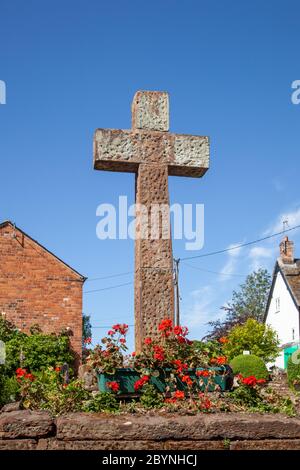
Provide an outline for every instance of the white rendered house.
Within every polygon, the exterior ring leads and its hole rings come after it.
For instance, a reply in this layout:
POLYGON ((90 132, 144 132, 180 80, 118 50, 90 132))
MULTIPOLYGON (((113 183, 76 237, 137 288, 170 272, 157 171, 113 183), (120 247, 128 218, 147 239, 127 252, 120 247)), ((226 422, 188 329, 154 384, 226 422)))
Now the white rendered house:
POLYGON ((300 347, 300 259, 294 259, 294 243, 286 236, 280 244, 280 256, 277 260, 274 269, 272 283, 267 304, 264 321, 276 331, 280 340, 281 354, 276 360, 275 365, 280 368, 285 369, 290 355, 300 347))

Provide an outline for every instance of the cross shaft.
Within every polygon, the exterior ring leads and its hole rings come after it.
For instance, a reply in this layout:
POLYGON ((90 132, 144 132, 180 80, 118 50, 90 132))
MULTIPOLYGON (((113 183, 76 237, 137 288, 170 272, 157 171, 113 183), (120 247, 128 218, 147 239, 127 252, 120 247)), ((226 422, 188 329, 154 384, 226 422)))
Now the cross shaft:
MULTIPOLYGON (((164 92, 150 92, 140 91, 135 94, 132 106, 132 130, 96 129, 94 143, 94 168, 98 170, 132 172, 136 173, 136 205, 135 278, 135 331, 136 351, 141 351, 144 339, 148 336, 155 337, 158 333, 158 325, 162 319, 168 317, 173 319, 174 313, 173 264, 171 234, 167 238, 161 229, 157 232, 155 238, 151 237, 153 226, 153 221, 150 216, 153 206, 157 204, 169 207, 168 175, 198 177, 203 176, 209 167, 209 146, 208 137, 169 133, 169 101, 168 94, 164 92), (147 221, 140 209, 140 205, 147 209, 148 216, 147 221), (140 235, 146 231, 147 238, 140 235)), ((168 226, 169 220, 169 212, 161 214, 161 223, 168 226)))

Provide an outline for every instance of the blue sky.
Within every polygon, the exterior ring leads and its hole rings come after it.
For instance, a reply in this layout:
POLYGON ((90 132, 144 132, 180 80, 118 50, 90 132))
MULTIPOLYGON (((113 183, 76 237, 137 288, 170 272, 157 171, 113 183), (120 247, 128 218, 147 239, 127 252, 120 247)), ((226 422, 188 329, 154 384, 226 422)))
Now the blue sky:
MULTIPOLYGON (((205 243, 202 253, 248 241, 282 228, 282 219, 288 215, 290 227, 300 222, 299 172, 300 168, 299 149, 300 106, 291 103, 291 83, 300 78, 299 48, 300 36, 300 7, 297 1, 248 2, 154 0, 150 1, 123 0, 101 1, 0 1, 1 16, 0 39, 0 77, 7 85, 7 105, 0 105, 0 154, 1 160, 0 219, 10 219, 84 275, 93 278, 132 271, 134 258, 134 243, 130 240, 98 240, 96 236, 96 207, 103 202, 116 204, 120 195, 128 195, 129 201, 134 202, 134 174, 95 172, 92 167, 92 141, 96 127, 130 128, 130 104, 136 90, 167 90, 170 94, 171 132, 209 135, 211 140, 211 167, 203 179, 169 178, 171 202, 205 204, 205 243)), ((219 307, 230 299, 232 292, 252 269, 261 266, 271 270, 277 253, 278 238, 259 245, 189 262, 198 268, 231 274, 224 276, 194 269, 182 263, 181 270, 182 321, 191 327, 191 338, 205 334, 207 321, 220 315, 219 307)), ((101 327, 117 322, 133 323, 133 284, 118 288, 84 295, 84 311, 92 315, 92 325, 101 327)), ((103 288, 133 281, 133 274, 117 278, 86 282, 85 291, 103 288)), ((184 241, 174 241, 174 255, 181 258, 195 253, 185 252, 184 241)), ((300 256, 300 232, 294 231, 292 236, 300 256)), ((94 328, 95 341, 106 331, 94 328)), ((133 331, 131 327, 130 341, 132 345, 133 331)))

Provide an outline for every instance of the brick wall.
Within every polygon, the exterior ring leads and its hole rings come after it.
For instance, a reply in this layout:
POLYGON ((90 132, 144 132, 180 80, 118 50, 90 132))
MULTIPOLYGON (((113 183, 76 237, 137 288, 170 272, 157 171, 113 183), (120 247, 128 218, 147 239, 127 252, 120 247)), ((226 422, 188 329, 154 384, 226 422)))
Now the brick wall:
POLYGON ((85 279, 20 230, 14 228, 12 224, 8 223, 0 225, 0 313, 22 330, 28 332, 32 324, 39 324, 43 332, 47 333, 54 332, 58 333, 64 328, 71 328, 71 346, 80 358, 81 356, 82 326, 82 286, 85 279))

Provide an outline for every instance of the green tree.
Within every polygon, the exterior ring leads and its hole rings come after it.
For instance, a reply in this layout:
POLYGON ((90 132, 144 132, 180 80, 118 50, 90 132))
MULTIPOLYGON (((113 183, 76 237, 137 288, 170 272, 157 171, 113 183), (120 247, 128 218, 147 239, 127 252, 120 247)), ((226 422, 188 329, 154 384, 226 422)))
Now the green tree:
POLYGON ((84 346, 87 339, 92 337, 92 326, 90 320, 90 316, 85 314, 84 313, 82 318, 83 324, 83 331, 82 338, 83 346, 84 346))
POLYGON ((244 283, 240 285, 239 291, 233 290, 232 299, 226 306, 220 308, 226 312, 225 319, 209 322, 212 329, 206 337, 208 339, 217 339, 224 336, 227 336, 228 333, 234 326, 244 324, 249 318, 253 318, 259 322, 263 321, 267 300, 271 284, 271 277, 267 270, 263 269, 260 269, 248 275, 244 283))
POLYGON ((263 323, 258 322, 257 320, 249 318, 244 324, 235 326, 229 333, 227 337, 228 341, 223 348, 224 354, 231 360, 235 357, 243 353, 244 350, 248 350, 252 354, 261 358, 266 362, 273 362, 279 354, 279 345, 280 343, 276 332, 270 327, 263 323))

